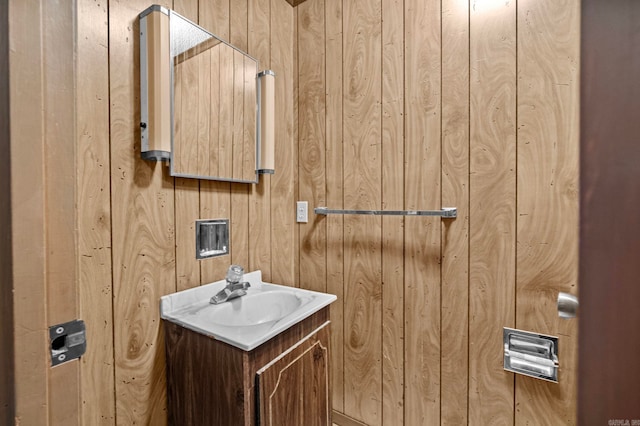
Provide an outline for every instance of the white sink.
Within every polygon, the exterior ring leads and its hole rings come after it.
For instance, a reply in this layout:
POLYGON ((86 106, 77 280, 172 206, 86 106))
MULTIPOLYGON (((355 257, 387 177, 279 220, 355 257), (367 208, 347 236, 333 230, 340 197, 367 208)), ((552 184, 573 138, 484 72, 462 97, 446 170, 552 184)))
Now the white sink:
POLYGON ((224 287, 227 282, 223 280, 162 297, 160 309, 162 318, 202 334, 209 336, 247 351, 251 350, 336 300, 336 296, 297 288, 261 282, 261 271, 256 271, 244 275, 244 279, 252 285, 247 291, 247 295, 216 305, 210 304, 209 299, 224 287))

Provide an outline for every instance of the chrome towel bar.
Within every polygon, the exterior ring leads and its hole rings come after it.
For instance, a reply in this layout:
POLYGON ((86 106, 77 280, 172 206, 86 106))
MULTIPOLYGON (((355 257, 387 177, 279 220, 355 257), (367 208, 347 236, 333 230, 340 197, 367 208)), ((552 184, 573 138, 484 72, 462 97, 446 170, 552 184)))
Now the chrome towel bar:
POLYGON ((441 210, 400 210, 396 211, 388 210, 351 210, 329 209, 326 207, 316 207, 314 210, 315 214, 319 215, 340 214, 344 215, 348 214, 363 215, 382 215, 405 216, 438 216, 444 218, 457 218, 457 208, 453 207, 442 208, 441 210))

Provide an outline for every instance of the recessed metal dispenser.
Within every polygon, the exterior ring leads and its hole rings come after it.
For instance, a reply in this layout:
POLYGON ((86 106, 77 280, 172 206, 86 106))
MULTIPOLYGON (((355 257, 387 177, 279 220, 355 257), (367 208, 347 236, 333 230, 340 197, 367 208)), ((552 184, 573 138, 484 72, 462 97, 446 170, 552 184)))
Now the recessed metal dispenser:
POLYGON ((558 338, 553 336, 546 335, 504 327, 503 332, 504 356, 504 370, 524 375, 557 383, 558 381, 558 370, 559 366, 558 357, 558 338))
POLYGON ((196 259, 203 259, 228 254, 230 249, 229 244, 229 219, 216 219, 214 220, 202 220, 196 221, 196 259))

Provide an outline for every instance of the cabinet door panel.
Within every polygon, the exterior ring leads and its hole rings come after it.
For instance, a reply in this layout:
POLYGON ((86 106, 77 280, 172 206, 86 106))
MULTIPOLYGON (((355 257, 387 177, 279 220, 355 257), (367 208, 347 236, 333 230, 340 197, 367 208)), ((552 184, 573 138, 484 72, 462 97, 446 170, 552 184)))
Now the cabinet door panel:
POLYGON ((329 424, 330 415, 329 390, 329 327, 327 322, 296 345, 263 368, 257 374, 260 425, 275 426, 293 426, 301 424, 323 426, 329 424))

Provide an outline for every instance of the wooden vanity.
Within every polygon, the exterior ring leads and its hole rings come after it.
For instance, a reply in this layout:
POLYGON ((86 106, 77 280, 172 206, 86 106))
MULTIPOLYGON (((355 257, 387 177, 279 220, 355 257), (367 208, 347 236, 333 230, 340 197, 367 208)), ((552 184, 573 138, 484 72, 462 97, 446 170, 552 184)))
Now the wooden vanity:
POLYGON ((246 351, 168 321, 164 321, 167 368, 167 396, 168 424, 173 425, 266 425, 270 426, 331 425, 331 407, 329 373, 329 342, 330 338, 329 307, 327 306, 250 351, 246 351))

